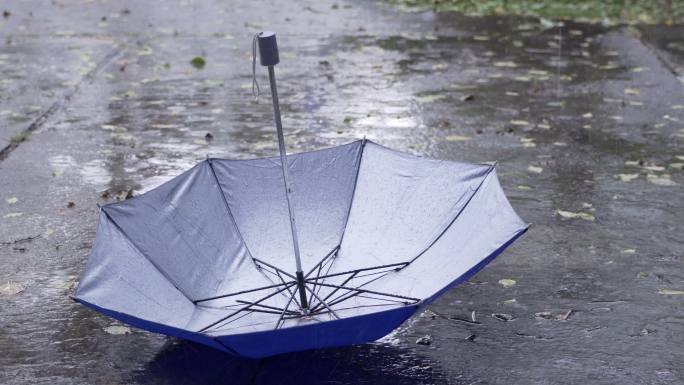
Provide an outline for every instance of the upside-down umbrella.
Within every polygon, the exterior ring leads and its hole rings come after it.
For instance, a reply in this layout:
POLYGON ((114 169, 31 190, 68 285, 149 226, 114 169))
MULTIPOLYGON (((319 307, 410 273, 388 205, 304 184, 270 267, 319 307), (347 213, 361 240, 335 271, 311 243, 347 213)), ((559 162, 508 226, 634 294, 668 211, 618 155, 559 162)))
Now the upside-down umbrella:
POLYGON ((102 206, 92 253, 74 296, 74 300, 138 328, 199 342, 233 354, 248 357, 263 357, 287 352, 370 342, 385 336, 421 308, 480 270, 527 230, 527 225, 518 217, 504 195, 493 165, 460 163, 419 157, 392 150, 367 140, 316 151, 285 155, 273 66, 279 62, 274 33, 264 32, 257 34, 261 64, 268 67, 281 157, 244 160, 208 159, 166 183, 138 197, 102 206))

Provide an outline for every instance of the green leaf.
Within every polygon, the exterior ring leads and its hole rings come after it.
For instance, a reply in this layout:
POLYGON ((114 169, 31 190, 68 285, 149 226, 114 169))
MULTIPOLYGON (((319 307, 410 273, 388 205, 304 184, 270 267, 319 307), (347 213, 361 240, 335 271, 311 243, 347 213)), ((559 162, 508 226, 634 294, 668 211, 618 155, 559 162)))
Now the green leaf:
POLYGON ((198 57, 194 57, 190 62, 193 67, 197 69, 202 69, 206 64, 206 62, 204 58, 200 56, 196 56, 198 57))

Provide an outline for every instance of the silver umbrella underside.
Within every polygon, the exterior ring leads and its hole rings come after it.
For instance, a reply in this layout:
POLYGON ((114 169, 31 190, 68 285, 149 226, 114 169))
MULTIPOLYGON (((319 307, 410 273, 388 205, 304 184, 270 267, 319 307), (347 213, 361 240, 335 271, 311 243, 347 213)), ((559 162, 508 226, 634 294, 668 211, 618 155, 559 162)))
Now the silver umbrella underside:
POLYGON ((139 197, 103 206, 93 251, 76 293, 76 299, 95 307, 167 327, 214 337, 238 335, 306 326, 424 305, 481 268, 528 228, 514 212, 501 189, 493 166, 428 159, 395 151, 365 140, 341 146, 287 156, 307 298, 309 311, 303 312, 297 290, 291 229, 279 158, 243 160, 208 159, 161 186, 139 197))

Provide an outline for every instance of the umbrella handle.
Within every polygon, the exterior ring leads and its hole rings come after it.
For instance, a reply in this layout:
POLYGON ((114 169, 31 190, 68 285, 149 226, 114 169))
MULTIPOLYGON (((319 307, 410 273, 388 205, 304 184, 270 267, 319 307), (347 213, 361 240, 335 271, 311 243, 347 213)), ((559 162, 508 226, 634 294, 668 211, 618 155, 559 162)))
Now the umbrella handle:
POLYGON ((292 190, 290 182, 287 164, 286 151, 284 139, 278 97, 275 76, 274 66, 279 63, 279 55, 275 33, 270 31, 264 31, 256 35, 259 48, 260 65, 268 67, 269 78, 272 97, 277 134, 284 185, 289 212, 290 224, 293 242, 296 266, 296 275, 301 307, 304 312, 308 312, 308 304, 304 278, 301 263, 299 244, 295 218, 295 211, 292 202, 292 190))

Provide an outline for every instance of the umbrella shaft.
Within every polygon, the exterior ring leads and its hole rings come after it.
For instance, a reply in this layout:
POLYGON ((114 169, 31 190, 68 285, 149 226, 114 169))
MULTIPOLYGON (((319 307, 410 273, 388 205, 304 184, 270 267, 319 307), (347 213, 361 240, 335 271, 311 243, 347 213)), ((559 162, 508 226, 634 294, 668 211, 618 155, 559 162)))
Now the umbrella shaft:
POLYGON ((274 66, 268 66, 268 70, 273 103, 278 142, 284 183, 289 213, 290 222, 296 265, 298 288, 302 308, 308 309, 307 296, 305 291, 303 274, 301 264, 299 245, 295 217, 295 213, 291 198, 292 190, 289 179, 289 174, 287 164, 286 152, 283 133, 281 118, 275 78, 274 66))

